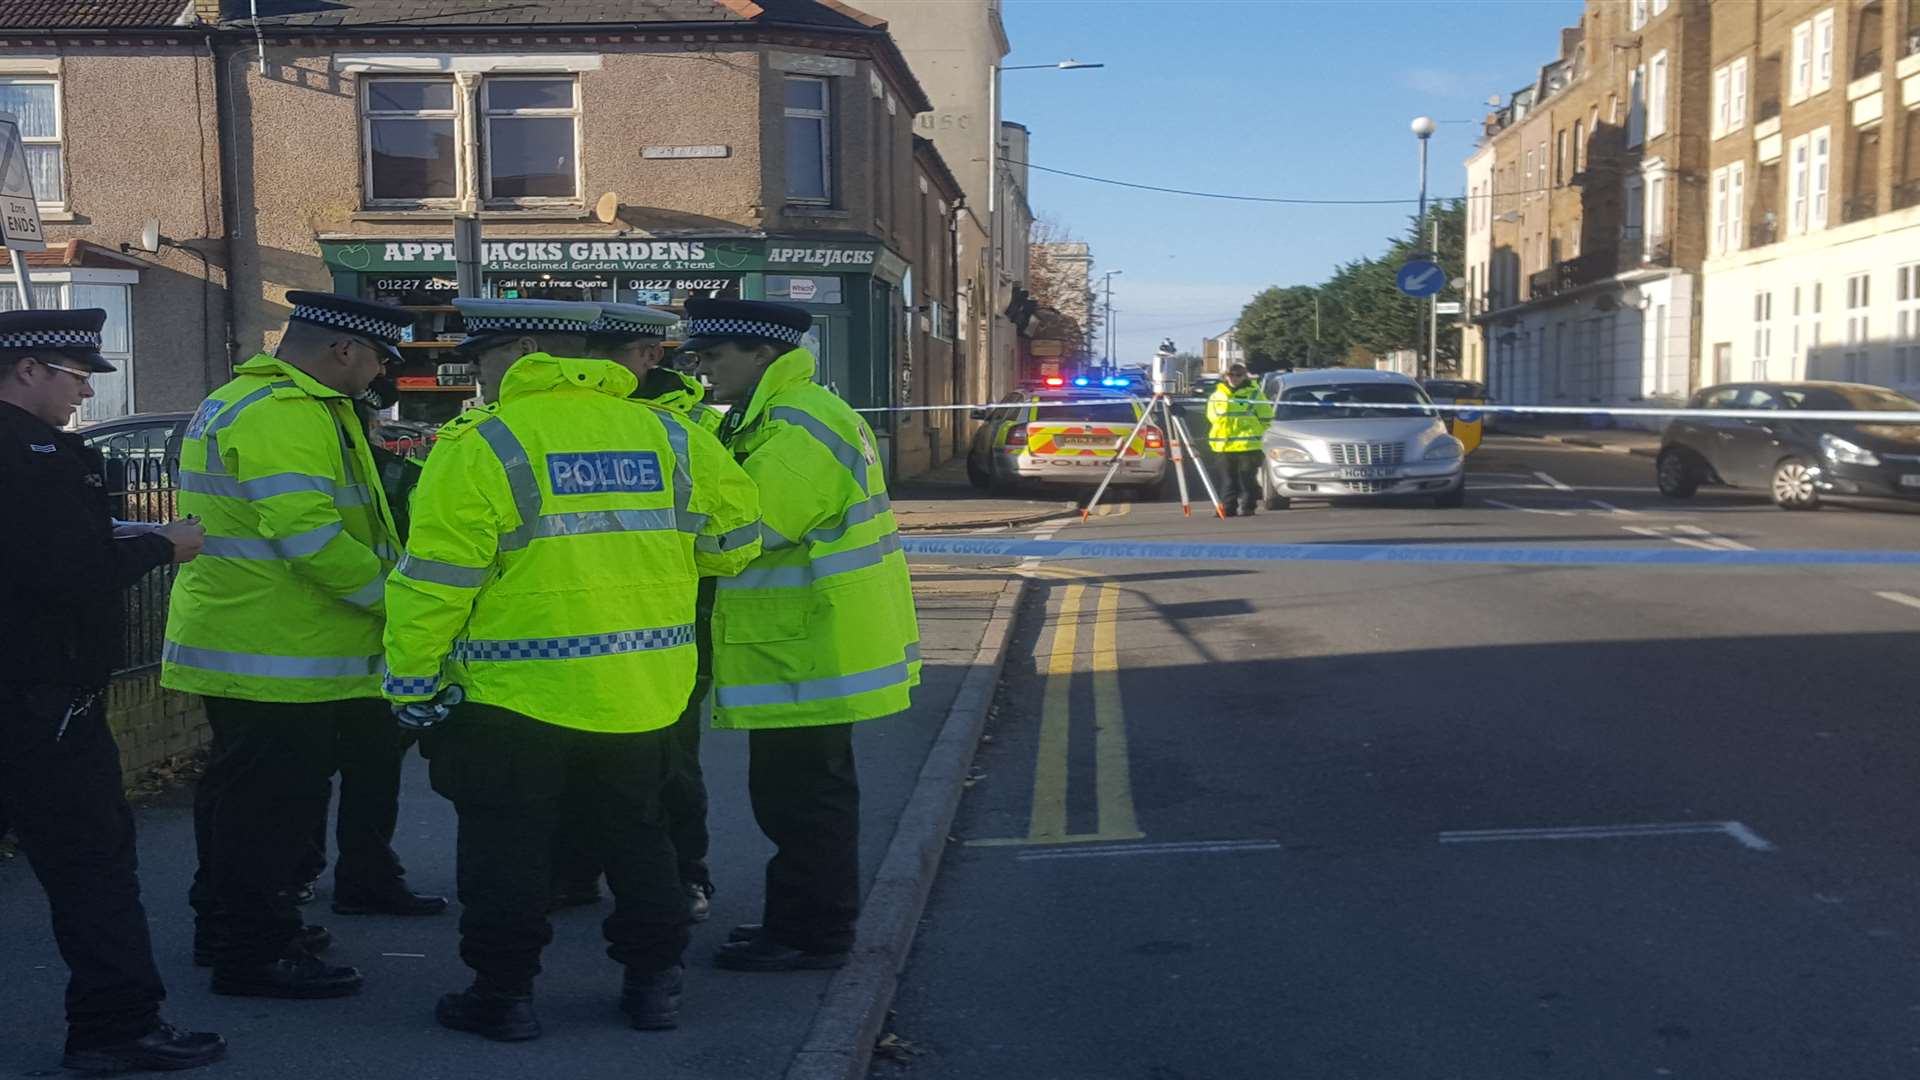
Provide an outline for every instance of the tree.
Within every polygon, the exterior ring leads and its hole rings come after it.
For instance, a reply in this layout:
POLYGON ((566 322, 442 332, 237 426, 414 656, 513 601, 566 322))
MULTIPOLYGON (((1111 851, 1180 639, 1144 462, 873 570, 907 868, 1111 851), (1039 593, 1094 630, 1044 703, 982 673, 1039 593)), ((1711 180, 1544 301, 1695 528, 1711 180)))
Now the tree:
POLYGON ((1079 362, 1099 353, 1093 344, 1101 313, 1096 309, 1090 278, 1092 261, 1086 245, 1076 240, 1068 227, 1053 218, 1034 221, 1030 234, 1027 290, 1042 309, 1051 309, 1071 324, 1061 339, 1068 342, 1070 352, 1064 359, 1079 362))

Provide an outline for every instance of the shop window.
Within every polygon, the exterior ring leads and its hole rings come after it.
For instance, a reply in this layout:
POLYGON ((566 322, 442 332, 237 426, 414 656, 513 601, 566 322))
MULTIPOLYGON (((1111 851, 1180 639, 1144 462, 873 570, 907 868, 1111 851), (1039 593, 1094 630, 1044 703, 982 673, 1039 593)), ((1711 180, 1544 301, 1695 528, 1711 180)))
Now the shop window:
POLYGON ((828 79, 789 75, 785 80, 786 197, 795 202, 831 204, 833 198, 831 138, 831 94, 828 79))
POLYGON ((451 79, 384 79, 366 79, 364 86, 366 157, 366 190, 370 201, 382 204, 427 204, 459 198, 459 148, 456 133, 456 87, 451 79))
POLYGON ((499 202, 576 201, 579 196, 579 114, 576 81, 571 78, 514 78, 487 78, 482 87, 485 117, 486 198, 499 202))
POLYGON ((53 76, 39 77, 0 77, 0 112, 12 113, 17 118, 28 171, 36 199, 42 208, 57 210, 65 207, 62 146, 63 130, 58 81, 53 76))

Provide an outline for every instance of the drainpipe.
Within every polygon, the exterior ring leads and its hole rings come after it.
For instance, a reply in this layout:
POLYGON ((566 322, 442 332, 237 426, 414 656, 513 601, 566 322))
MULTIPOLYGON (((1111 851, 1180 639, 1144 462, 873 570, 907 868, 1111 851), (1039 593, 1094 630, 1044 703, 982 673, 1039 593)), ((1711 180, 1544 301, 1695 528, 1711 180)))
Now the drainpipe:
MULTIPOLYGON (((949 332, 951 405, 965 404, 965 385, 962 352, 958 336, 960 285, 959 272, 960 262, 958 241, 961 215, 967 209, 963 195, 951 205, 948 221, 949 243, 949 293, 950 303, 948 313, 949 332)), ((968 416, 956 409, 954 415, 950 452, 954 454, 960 453, 968 416)))
MULTIPOLYGON (((236 362, 238 346, 234 331, 235 317, 235 209, 228 180, 228 170, 235 153, 228 124, 227 102, 231 94, 229 76, 219 52, 215 32, 209 31, 206 38, 208 55, 213 69, 214 91, 214 127, 217 155, 215 184, 220 206, 222 228, 221 247, 224 274, 223 303, 223 345, 226 357, 226 369, 229 374, 236 362)), ((226 373, 217 379, 208 371, 208 392, 226 381, 226 373)))

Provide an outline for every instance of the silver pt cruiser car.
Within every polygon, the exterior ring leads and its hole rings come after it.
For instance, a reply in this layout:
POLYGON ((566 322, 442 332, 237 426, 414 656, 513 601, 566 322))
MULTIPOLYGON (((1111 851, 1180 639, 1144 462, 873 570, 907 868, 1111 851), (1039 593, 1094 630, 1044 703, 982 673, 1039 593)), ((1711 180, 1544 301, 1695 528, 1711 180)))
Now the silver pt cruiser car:
POLYGON ((1269 379, 1266 388, 1275 401, 1275 419, 1263 437, 1262 495, 1268 510, 1286 509, 1294 499, 1425 497, 1440 507, 1460 507, 1465 497, 1464 445, 1450 434, 1417 381, 1397 373, 1362 369, 1318 369, 1286 373, 1269 379))

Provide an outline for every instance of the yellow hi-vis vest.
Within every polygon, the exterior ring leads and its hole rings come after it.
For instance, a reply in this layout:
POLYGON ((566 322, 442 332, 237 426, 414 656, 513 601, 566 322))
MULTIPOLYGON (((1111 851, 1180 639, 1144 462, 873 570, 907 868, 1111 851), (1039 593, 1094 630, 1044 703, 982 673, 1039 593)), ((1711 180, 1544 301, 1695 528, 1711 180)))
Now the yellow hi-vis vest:
POLYGON ((611 361, 532 354, 520 358, 503 377, 499 404, 470 411, 443 427, 413 496, 407 552, 387 583, 386 697, 397 702, 429 699, 448 681, 462 685, 468 698, 563 727, 602 732, 652 731, 673 723, 686 704, 695 677, 694 618, 698 575, 738 571, 760 552, 759 511, 754 487, 717 441, 680 417, 627 400, 638 384, 632 373, 611 361))
POLYGON ((1209 421, 1209 446, 1215 453, 1258 452, 1261 448, 1261 438, 1274 416, 1272 404, 1265 399, 1257 385, 1251 381, 1236 391, 1223 380, 1208 400, 1206 410, 1209 421))
POLYGON ((161 682, 171 690, 266 702, 315 702, 379 696, 383 579, 397 556, 394 528, 360 420, 349 398, 280 359, 260 354, 236 367, 236 377, 202 402, 185 431, 180 456, 180 512, 200 516, 208 534, 200 557, 181 567, 171 592, 161 682))
POLYGON ((816 359, 803 348, 783 355, 767 369, 749 402, 729 413, 721 435, 760 488, 765 552, 740 574, 718 581, 714 623, 714 728, 769 728, 831 725, 890 715, 906 710, 920 675, 919 635, 908 572, 871 430, 842 400, 812 381, 816 359))

